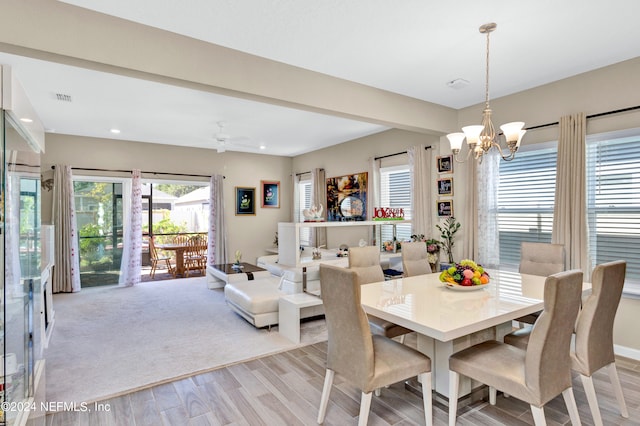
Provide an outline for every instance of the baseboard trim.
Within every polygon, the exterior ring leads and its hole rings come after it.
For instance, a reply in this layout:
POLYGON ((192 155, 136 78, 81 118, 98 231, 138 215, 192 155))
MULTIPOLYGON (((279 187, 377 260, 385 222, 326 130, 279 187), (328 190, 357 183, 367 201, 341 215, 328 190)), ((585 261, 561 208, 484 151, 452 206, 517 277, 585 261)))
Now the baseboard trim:
POLYGON ((619 356, 632 359, 638 361, 640 361, 640 350, 626 347, 625 346, 617 345, 614 344, 614 353, 619 356))

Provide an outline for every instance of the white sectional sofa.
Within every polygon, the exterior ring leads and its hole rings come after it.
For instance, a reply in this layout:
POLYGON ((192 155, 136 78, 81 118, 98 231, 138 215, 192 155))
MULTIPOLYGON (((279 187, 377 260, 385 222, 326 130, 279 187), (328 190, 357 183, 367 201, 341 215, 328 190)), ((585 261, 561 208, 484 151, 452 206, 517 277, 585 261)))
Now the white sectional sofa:
MULTIPOLYGON (((281 296, 303 292, 303 281, 302 268, 282 266, 277 263, 278 255, 271 255, 259 257, 256 264, 267 271, 254 273, 254 279, 249 281, 244 273, 235 275, 224 288, 226 302, 234 311, 256 327, 269 327, 278 323, 279 309, 279 300, 281 296)), ((307 268, 307 289, 311 291, 319 291, 320 286, 319 279, 319 267, 315 265, 307 268)), ((324 314, 324 308, 321 305, 303 310, 302 318, 307 318, 324 314)))

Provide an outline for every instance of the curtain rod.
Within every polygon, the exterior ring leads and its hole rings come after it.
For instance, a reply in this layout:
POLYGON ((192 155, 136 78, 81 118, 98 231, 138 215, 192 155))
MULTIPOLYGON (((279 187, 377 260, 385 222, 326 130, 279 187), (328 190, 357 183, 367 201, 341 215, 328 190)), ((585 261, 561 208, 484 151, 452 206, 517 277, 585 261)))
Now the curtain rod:
MULTIPOLYGON (((637 106, 629 107, 616 110, 588 115, 587 114, 586 119, 596 118, 609 115, 626 112, 635 110, 640 109, 640 105, 637 106)), ((554 126, 559 124, 559 120, 555 122, 540 125, 532 126, 525 129, 527 130, 532 130, 537 129, 554 126)))
MULTIPOLYGON (((311 174, 312 172, 313 171, 309 171, 305 172, 302 172, 294 174, 297 176, 300 176, 306 174, 311 174)), ((322 167, 320 170, 324 170, 322 167)))
MULTIPOLYGON (((195 174, 173 173, 164 172, 142 171, 140 173, 159 175, 177 176, 196 177, 210 178, 211 176, 195 174)), ((99 168, 86 168, 72 167, 73 170, 91 171, 112 172, 127 173, 131 173, 132 170, 105 169, 99 168)), ((52 165, 51 168, 55 170, 55 165, 52 165)), ((222 177, 226 179, 226 175, 222 177)))
MULTIPOLYGON (((374 160, 377 160, 386 158, 398 155, 407 154, 407 151, 402 151, 404 152, 400 152, 392 154, 385 155, 383 156, 375 157, 374 160)), ((431 149, 433 147, 429 146, 425 146, 425 150, 431 149)))

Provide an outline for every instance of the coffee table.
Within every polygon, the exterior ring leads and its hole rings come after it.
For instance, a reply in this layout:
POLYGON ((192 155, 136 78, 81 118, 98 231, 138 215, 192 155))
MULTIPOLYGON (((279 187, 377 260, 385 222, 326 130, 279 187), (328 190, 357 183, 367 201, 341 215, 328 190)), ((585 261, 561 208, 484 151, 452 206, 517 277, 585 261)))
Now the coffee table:
POLYGON ((214 283, 209 282, 209 288, 215 288, 217 283, 217 287, 222 287, 229 282, 229 277, 235 275, 242 274, 246 274, 248 280, 253 280, 254 278, 253 273, 267 270, 249 263, 241 262, 240 264, 241 268, 234 268, 233 263, 209 265, 207 269, 207 273, 209 277, 214 279, 214 283), (214 287, 211 287, 213 283, 214 287))

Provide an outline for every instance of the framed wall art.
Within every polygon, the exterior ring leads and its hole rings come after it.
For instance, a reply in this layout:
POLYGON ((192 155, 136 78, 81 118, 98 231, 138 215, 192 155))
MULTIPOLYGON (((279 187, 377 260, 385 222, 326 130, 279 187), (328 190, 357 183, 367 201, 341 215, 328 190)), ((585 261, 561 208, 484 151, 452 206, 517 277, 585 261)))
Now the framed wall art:
POLYGON ((437 163, 438 173, 452 173, 453 171, 453 158, 452 154, 447 156, 438 156, 437 159, 437 163))
POLYGON ((363 172, 344 176, 327 178, 327 221, 362 221, 366 220, 367 210, 367 172, 363 172))
POLYGON ((255 187, 235 187, 236 196, 235 211, 235 215, 255 215, 255 187))
POLYGON ((453 216, 453 200, 438 200, 436 203, 438 217, 448 217, 453 216))
POLYGON ((451 177, 447 178, 437 179, 437 185, 438 195, 442 196, 443 195, 447 195, 452 196, 453 194, 453 179, 454 178, 451 177))
POLYGON ((280 181, 269 181, 261 180, 261 208, 280 208, 280 181))

